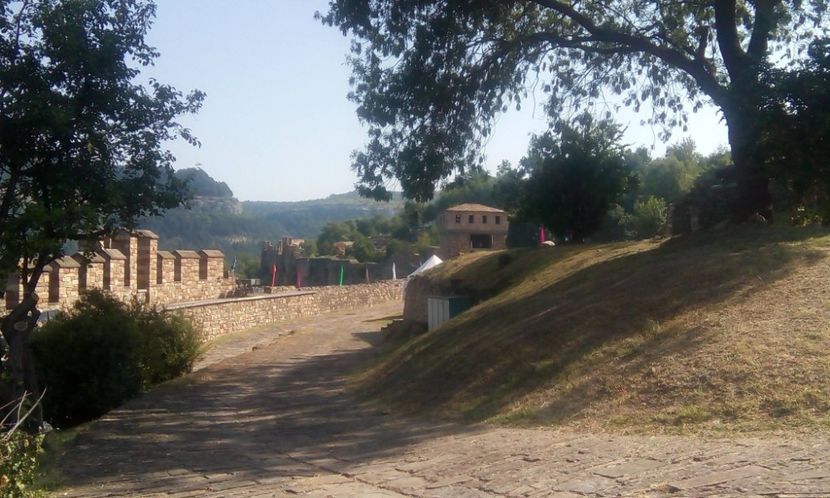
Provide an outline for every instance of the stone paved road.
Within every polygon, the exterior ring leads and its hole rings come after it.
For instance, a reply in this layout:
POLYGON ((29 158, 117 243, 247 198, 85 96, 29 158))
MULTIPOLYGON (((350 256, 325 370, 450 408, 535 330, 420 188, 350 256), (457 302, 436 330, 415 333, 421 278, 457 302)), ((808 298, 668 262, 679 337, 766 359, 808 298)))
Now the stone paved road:
MULTIPOLYGON (((639 437, 588 435, 549 430, 530 430, 444 424, 394 417, 356 405, 344 391, 345 375, 371 353, 370 344, 378 339, 379 318, 401 311, 397 303, 349 314, 327 316, 278 329, 279 340, 272 341, 265 330, 246 337, 240 348, 259 343, 255 350, 219 361, 179 381, 168 384, 108 415, 82 434, 62 462, 70 487, 57 493, 66 496, 238 497, 275 496, 399 497, 404 496, 467 497, 521 496, 588 497, 767 496, 830 497, 830 441, 826 439, 721 441, 676 437, 639 437)), ((212 355, 215 361, 239 351, 227 345, 224 353, 212 355)))

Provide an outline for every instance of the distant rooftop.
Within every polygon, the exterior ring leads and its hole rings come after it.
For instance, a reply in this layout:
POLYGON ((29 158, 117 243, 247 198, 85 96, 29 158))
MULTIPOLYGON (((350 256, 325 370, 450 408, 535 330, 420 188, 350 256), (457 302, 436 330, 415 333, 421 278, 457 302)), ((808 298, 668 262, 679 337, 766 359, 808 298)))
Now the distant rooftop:
POLYGON ((504 211, 500 209, 480 204, 472 203, 466 203, 447 208, 446 211, 449 212, 485 212, 500 213, 504 213, 504 211))

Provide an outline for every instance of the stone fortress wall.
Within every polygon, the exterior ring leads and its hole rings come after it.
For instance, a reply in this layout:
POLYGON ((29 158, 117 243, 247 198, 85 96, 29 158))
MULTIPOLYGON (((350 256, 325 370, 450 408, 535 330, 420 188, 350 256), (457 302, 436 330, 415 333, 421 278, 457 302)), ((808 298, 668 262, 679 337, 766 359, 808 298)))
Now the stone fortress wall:
MULTIPOLYGON (((79 298, 82 292, 89 289, 100 289, 125 302, 135 299, 144 304, 163 306, 174 303, 229 297, 235 294, 236 286, 235 279, 224 271, 224 254, 220 251, 212 250, 167 252, 158 250, 158 236, 149 230, 122 231, 112 237, 103 240, 84 251, 60 258, 48 265, 39 282, 36 290, 43 309, 65 309, 71 307, 79 298)), ((11 275, 7 282, 5 296, 5 309, 10 309, 17 305, 23 296, 23 286, 20 275, 11 275)))
POLYGON ((166 311, 182 314, 204 330, 209 340, 220 336, 265 324, 309 317, 328 312, 351 310, 395 300, 401 300, 405 279, 397 279, 364 284, 313 287, 308 290, 297 290, 293 288, 280 293, 170 305, 166 307, 166 311))
MULTIPOLYGON (((322 313, 355 309, 394 300, 401 300, 404 280, 380 280, 369 284, 317 286, 301 289, 291 286, 264 287, 261 295, 245 296, 248 289, 237 287, 236 280, 224 271, 224 253, 216 250, 187 251, 158 251, 158 237, 149 230, 136 230, 131 232, 123 231, 85 251, 61 258, 51 263, 44 272, 37 286, 41 309, 66 309, 71 307, 86 289, 100 289, 125 302, 135 301, 161 307, 166 312, 182 314, 203 330, 208 339, 264 324, 312 316, 322 313)), ((8 278, 5 295, 6 309, 16 306, 24 293, 21 279, 18 275, 8 278)))

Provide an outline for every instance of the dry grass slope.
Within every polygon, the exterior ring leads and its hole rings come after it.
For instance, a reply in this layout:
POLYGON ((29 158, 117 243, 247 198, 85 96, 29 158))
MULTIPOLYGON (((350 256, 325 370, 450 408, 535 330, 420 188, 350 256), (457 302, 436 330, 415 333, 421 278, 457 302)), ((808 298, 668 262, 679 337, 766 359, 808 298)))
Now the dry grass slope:
POLYGON ((830 234, 827 230, 747 227, 668 240, 475 254, 450 262, 429 276, 438 285, 453 279, 475 296, 492 296, 436 331, 388 345, 379 361, 356 377, 357 389, 367 397, 411 412, 524 425, 560 425, 594 430, 688 432, 751 432, 777 430, 830 430, 830 234))

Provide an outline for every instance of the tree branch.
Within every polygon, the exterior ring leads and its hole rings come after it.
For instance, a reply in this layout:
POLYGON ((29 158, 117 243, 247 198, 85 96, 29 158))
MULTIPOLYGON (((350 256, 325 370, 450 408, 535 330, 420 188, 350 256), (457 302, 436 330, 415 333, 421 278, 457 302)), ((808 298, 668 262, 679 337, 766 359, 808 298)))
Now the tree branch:
POLYGON ((768 47, 769 37, 775 27, 774 10, 776 5, 781 3, 780 0, 756 0, 755 4, 756 8, 755 19, 753 29, 748 47, 748 54, 756 61, 760 61, 766 58, 768 47))
POLYGON ((716 36, 719 48, 727 71, 733 83, 737 80, 741 80, 746 68, 746 54, 741 46, 738 34, 737 25, 737 7, 736 0, 715 0, 714 4, 715 10, 715 20, 716 36))
MULTIPOLYGON (((691 59, 684 52, 671 48, 654 44, 647 37, 634 35, 598 26, 589 18, 579 12, 573 7, 555 0, 530 0, 535 3, 565 16, 574 21, 591 35, 591 39, 598 43, 612 43, 621 46, 611 50, 612 52, 625 53, 620 47, 627 47, 629 52, 640 52, 654 56, 670 66, 685 72, 693 78, 704 92, 717 103, 722 102, 722 95, 725 89, 720 85, 705 60, 691 59)), ((562 37, 550 34, 552 43, 557 39, 562 41, 562 37)))

